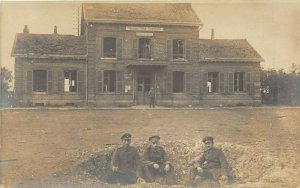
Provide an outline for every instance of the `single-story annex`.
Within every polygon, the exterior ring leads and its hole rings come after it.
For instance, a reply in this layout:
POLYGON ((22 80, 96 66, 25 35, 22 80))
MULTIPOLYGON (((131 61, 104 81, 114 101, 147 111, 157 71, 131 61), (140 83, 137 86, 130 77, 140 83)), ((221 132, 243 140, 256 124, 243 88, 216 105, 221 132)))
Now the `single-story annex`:
POLYGON ((22 104, 45 105, 53 105, 128 106, 148 104, 149 98, 147 94, 150 88, 154 88, 156 97, 156 104, 164 106, 195 106, 256 105, 261 104, 260 85, 260 62, 264 60, 245 39, 214 39, 213 32, 211 39, 199 39, 199 32, 203 25, 189 3, 157 3, 153 4, 141 3, 87 3, 82 5, 81 28, 80 36, 58 34, 56 27, 53 34, 31 34, 26 26, 23 33, 16 34, 12 55, 15 59, 15 91, 19 100, 22 104))

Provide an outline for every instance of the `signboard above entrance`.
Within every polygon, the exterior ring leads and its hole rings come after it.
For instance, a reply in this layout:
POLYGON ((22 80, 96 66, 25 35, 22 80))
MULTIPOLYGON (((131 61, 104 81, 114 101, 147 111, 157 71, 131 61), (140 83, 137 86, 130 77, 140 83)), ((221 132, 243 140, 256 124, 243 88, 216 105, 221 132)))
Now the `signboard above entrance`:
POLYGON ((153 33, 141 33, 137 32, 136 35, 137 36, 153 36, 153 33))
POLYGON ((164 31, 164 28, 158 27, 138 27, 126 26, 126 30, 141 31, 164 31))

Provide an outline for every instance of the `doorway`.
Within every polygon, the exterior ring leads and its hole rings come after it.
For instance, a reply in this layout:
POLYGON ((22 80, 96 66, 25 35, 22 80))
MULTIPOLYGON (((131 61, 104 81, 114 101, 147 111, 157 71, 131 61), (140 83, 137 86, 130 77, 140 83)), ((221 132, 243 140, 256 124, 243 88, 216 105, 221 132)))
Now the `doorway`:
POLYGON ((137 72, 137 100, 136 100, 138 105, 142 105, 149 104, 149 100, 148 93, 150 90, 154 85, 153 76, 153 72, 149 71, 141 71, 137 72))

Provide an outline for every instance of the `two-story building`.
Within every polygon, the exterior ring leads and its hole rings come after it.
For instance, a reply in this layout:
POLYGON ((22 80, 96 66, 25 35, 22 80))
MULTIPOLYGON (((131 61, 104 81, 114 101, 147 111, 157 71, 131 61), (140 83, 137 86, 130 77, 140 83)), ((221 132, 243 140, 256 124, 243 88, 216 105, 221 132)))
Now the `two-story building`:
POLYGON ((203 25, 189 3, 178 4, 174 3, 161 4, 131 3, 112 4, 106 3, 89 3, 82 6, 81 36, 59 35, 55 30, 53 34, 30 34, 27 27, 22 34, 17 34, 12 54, 15 58, 15 90, 21 102, 25 103, 47 105, 66 105, 123 106, 142 105, 147 104, 149 99, 147 94, 152 86, 155 90, 157 105, 171 106, 226 105, 253 105, 260 104, 260 76, 259 70, 262 59, 246 40, 208 39, 199 39, 199 31, 203 25))

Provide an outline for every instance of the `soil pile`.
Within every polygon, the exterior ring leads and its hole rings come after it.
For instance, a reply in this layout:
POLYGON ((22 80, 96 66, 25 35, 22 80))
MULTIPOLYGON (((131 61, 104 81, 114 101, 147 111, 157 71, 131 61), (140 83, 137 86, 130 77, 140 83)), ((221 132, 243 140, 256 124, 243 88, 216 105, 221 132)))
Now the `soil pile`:
MULTIPOLYGON (((223 150, 230 167, 231 179, 231 186, 235 187, 238 185, 245 184, 251 182, 259 182, 264 181, 264 177, 271 173, 277 160, 269 154, 267 153, 258 152, 256 148, 230 143, 221 143, 214 146, 223 150)), ((202 143, 181 141, 179 142, 171 142, 162 144, 168 154, 170 160, 175 168, 178 186, 174 187, 180 187, 180 185, 185 185, 189 170, 192 166, 193 161, 196 161, 201 155, 203 151, 202 143)), ((105 182, 108 176, 112 173, 111 170, 110 163, 113 151, 116 149, 116 146, 112 146, 93 154, 76 168, 76 172, 90 177, 90 178, 94 177, 102 182, 104 187, 115 187, 115 185, 109 185, 105 182)), ((129 186, 127 187, 156 187, 159 185, 138 182, 138 184, 129 186)), ((136 146, 142 156, 144 150, 147 144, 144 144, 136 146)))

